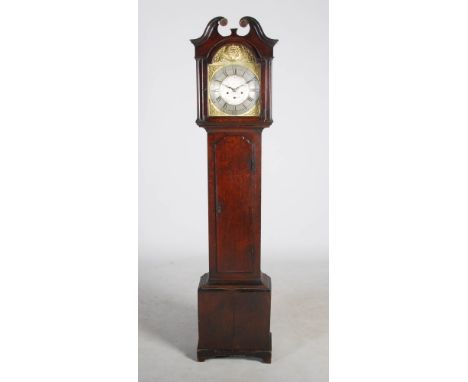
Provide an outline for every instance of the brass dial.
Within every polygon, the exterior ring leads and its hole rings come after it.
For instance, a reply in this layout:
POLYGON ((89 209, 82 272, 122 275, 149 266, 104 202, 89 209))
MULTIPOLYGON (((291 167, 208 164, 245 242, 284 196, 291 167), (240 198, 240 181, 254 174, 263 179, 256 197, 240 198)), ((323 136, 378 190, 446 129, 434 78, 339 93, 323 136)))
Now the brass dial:
POLYGON ((211 101, 218 110, 229 115, 240 115, 248 113, 255 107, 259 97, 260 87, 259 80, 253 72, 244 66, 235 64, 236 65, 229 65, 219 68, 214 74, 210 82, 209 92, 211 101))
POLYGON ((211 62, 208 66, 208 116, 238 116, 243 117, 260 115, 261 84, 260 80, 261 76, 261 70, 260 65, 251 50, 244 45, 238 44, 229 44, 223 46, 217 50, 211 62))

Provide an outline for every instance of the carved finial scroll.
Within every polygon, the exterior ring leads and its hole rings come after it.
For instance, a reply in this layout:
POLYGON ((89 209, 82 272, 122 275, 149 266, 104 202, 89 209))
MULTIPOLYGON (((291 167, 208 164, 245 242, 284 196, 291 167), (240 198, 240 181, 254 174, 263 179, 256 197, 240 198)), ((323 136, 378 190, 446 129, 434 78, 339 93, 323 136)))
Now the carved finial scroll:
POLYGON ((196 39, 189 40, 196 46, 199 46, 206 42, 212 35, 217 35, 215 36, 223 37, 219 34, 218 29, 218 25, 224 26, 227 25, 228 21, 225 17, 219 16, 214 18, 209 21, 202 36, 196 39))
POLYGON ((252 34, 254 31, 268 46, 272 47, 279 41, 275 39, 272 39, 266 36, 260 24, 255 18, 249 16, 245 16, 240 19, 239 23, 241 27, 245 27, 250 24, 250 31, 248 35, 252 34))
MULTIPOLYGON (((219 34, 218 27, 219 25, 224 26, 228 25, 228 20, 222 16, 218 16, 209 21, 202 36, 196 39, 192 39, 191 42, 196 46, 200 46, 207 42, 211 38, 218 40, 224 37, 219 34)), ((259 39, 271 48, 276 44, 278 40, 267 37, 264 32, 259 22, 255 18, 248 16, 244 16, 239 20, 239 25, 244 28, 248 25, 250 26, 250 32, 245 36, 249 36, 257 35, 259 39)), ((231 28, 231 36, 233 37, 237 36, 237 29, 231 28)))
POLYGON ((224 26, 226 26, 228 22, 228 21, 227 19, 223 17, 219 22, 219 25, 224 26))

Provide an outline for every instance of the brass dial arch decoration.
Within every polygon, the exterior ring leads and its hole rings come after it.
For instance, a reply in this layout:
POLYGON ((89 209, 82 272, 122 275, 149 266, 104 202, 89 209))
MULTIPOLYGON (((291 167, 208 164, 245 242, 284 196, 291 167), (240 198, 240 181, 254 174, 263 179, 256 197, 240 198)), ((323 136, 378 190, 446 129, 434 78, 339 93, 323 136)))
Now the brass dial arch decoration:
POLYGON ((208 66, 209 101, 208 110, 208 116, 224 116, 235 115, 243 117, 260 115, 260 88, 261 68, 250 49, 244 45, 238 44, 229 44, 220 47, 213 57, 212 61, 208 66))
POLYGON ((212 60, 212 63, 224 62, 228 62, 239 61, 251 63, 256 63, 255 57, 249 48, 243 45, 237 44, 228 44, 218 49, 212 60))

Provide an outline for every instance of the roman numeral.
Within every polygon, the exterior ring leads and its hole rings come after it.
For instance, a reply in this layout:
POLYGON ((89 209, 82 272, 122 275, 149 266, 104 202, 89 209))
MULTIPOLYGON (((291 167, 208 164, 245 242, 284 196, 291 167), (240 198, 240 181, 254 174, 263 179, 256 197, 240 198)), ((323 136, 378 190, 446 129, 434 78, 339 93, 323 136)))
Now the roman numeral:
POLYGON ((220 102, 222 99, 221 95, 220 97, 219 95, 216 99, 217 102, 220 102))
POLYGON ((251 102, 255 101, 254 100, 251 96, 248 96, 247 100, 251 102))

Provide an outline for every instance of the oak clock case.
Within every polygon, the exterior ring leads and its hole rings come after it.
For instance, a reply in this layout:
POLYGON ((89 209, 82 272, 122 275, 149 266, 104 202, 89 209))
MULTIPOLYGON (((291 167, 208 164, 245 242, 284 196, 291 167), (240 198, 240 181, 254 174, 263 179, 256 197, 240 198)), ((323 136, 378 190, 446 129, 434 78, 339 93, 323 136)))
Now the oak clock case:
POLYGON ((242 28, 249 27, 249 32, 238 36, 236 28, 232 28, 230 36, 222 36, 218 31, 218 25, 227 26, 227 19, 217 16, 209 22, 200 38, 191 40, 195 47, 197 83, 197 124, 208 132, 208 174, 209 272, 201 277, 198 289, 198 324, 199 338, 196 359, 203 361, 208 358, 238 355, 256 357, 267 363, 271 362, 271 342, 270 323, 271 301, 271 278, 260 270, 261 188, 261 158, 262 130, 272 125, 271 110, 271 63, 273 56, 273 47, 277 41, 266 36, 257 20, 251 17, 243 17, 239 23, 242 28))

